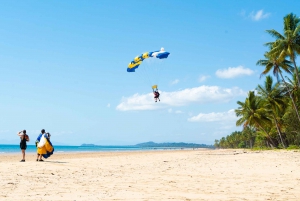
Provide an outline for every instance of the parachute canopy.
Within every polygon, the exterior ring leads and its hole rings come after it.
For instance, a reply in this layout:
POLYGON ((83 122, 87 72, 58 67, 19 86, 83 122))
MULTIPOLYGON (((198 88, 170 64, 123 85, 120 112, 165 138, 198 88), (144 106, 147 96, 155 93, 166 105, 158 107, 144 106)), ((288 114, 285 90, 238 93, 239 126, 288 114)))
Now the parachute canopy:
POLYGON ((127 72, 135 72, 135 69, 139 67, 139 66, 143 61, 144 60, 150 57, 152 57, 160 59, 164 59, 168 57, 170 53, 165 51, 164 52, 164 48, 161 48, 161 50, 152 52, 146 52, 142 54, 139 56, 135 57, 133 61, 131 61, 128 65, 127 72))

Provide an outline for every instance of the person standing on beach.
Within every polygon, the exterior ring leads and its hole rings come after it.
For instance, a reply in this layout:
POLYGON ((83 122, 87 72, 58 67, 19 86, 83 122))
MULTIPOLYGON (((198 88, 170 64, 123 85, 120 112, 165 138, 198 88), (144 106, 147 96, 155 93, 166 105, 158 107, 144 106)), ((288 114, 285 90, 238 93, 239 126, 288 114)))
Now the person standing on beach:
POLYGON ((37 153, 39 154, 39 158, 38 161, 43 161, 42 158, 43 157, 45 159, 49 158, 53 153, 54 152, 54 148, 50 140, 50 133, 46 133, 42 135, 38 144, 37 145, 37 153))
POLYGON ((45 129, 42 129, 41 132, 37 138, 35 142, 37 149, 37 156, 36 161, 43 161, 42 156, 42 154, 39 154, 38 151, 38 144, 40 141, 43 135, 44 133, 45 135, 45 129))
POLYGON ((26 130, 22 130, 24 131, 20 131, 16 134, 19 136, 20 136, 20 146, 22 153, 22 160, 19 162, 25 162, 25 151, 27 147, 27 143, 26 142, 30 140, 28 135, 26 134, 26 130))

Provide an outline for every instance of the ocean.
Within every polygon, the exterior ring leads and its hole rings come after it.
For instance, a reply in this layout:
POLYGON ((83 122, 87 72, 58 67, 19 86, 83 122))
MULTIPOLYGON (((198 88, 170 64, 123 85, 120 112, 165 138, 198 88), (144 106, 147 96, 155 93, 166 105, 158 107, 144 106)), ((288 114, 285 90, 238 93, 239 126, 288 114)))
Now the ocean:
MULTIPOLYGON (((54 153, 67 152, 103 152, 122 151, 136 151, 147 150, 151 150, 164 149, 162 148, 156 148, 150 147, 152 148, 147 148, 135 146, 61 146, 63 145, 55 146, 54 144, 54 149, 55 149, 54 153)), ((0 154, 21 152, 20 147, 20 145, 1 145, 0 143, 0 154)), ((36 146, 34 145, 27 145, 26 153, 29 153, 36 152, 36 146)))

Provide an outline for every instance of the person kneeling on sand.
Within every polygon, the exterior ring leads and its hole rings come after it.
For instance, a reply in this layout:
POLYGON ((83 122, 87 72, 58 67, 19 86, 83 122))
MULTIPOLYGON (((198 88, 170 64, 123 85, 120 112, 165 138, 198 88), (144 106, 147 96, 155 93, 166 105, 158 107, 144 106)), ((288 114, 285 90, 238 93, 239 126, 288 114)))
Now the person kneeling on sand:
POLYGON ((26 134, 26 130, 21 130, 23 131, 19 131, 17 134, 19 137, 20 135, 20 148, 22 152, 22 160, 19 162, 25 162, 25 151, 27 147, 27 143, 26 142, 30 140, 28 135, 26 134))

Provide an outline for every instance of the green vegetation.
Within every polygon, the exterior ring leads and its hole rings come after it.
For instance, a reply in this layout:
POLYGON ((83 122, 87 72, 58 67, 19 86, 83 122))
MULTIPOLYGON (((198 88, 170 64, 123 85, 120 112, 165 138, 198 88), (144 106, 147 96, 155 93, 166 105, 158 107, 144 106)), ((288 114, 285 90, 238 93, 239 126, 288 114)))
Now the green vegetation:
POLYGON ((262 71, 261 76, 267 75, 263 86, 258 85, 255 92, 250 90, 244 102, 238 101, 237 103, 239 107, 234 111, 239 118, 236 123, 237 126, 243 125, 243 130, 234 132, 226 137, 216 140, 214 146, 218 148, 239 148, 264 149, 278 148, 299 149, 300 145, 300 117, 299 113, 300 103, 300 75, 299 73, 300 69, 296 64, 296 58, 300 53, 300 18, 291 13, 283 17, 283 34, 281 34, 274 29, 265 31, 275 38, 275 41, 264 44, 270 49, 264 55, 265 59, 258 60, 257 65, 264 67, 262 71), (277 81, 276 83, 271 76, 266 74, 272 72, 277 81))
POLYGON ((286 149, 292 150, 296 149, 300 149, 300 147, 295 145, 291 145, 286 149))

